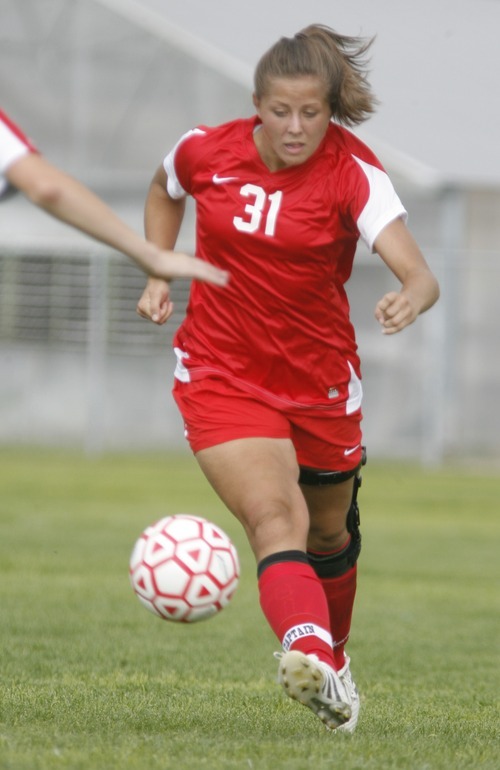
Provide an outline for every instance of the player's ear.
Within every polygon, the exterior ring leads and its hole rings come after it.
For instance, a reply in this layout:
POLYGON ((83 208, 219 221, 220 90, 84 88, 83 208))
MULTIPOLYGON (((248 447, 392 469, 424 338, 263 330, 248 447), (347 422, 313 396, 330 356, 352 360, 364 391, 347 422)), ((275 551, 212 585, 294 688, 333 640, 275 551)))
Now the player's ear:
POLYGON ((260 118, 260 100, 254 92, 252 96, 252 100, 257 113, 260 118))

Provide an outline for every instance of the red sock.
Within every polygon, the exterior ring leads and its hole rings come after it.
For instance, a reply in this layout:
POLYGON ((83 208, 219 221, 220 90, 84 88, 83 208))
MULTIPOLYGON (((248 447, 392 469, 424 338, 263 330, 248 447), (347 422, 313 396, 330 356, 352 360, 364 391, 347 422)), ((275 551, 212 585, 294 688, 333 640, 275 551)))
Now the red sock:
POLYGON ((333 643, 333 653, 336 670, 340 670, 345 665, 344 648, 349 636, 350 631, 352 614, 356 590, 357 567, 356 563, 347 573, 335 578, 324 578, 320 579, 328 603, 333 643))
POLYGON ((284 650, 295 649, 308 654, 314 654, 330 666, 334 666, 331 636, 329 629, 329 617, 327 601, 319 579, 313 569, 309 564, 294 560, 272 563, 263 570, 259 578, 260 603, 263 611, 271 627, 281 642, 284 650))

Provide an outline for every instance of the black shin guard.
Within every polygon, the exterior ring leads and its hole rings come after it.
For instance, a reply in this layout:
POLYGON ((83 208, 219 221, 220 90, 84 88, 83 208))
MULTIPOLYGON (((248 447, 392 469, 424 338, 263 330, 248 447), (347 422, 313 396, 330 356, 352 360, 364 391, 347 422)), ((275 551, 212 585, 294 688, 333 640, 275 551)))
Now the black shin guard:
POLYGON ((332 578, 339 577, 345 574, 355 565, 361 550, 361 538, 354 540, 352 536, 348 544, 341 550, 332 554, 321 554, 308 551, 307 555, 310 563, 319 578, 332 578))
POLYGON ((361 550, 361 541, 359 507, 358 508, 357 497, 358 491, 361 485, 361 477, 358 471, 354 478, 354 483, 351 504, 347 514, 346 527, 351 537, 347 545, 342 549, 332 554, 326 554, 307 552, 309 562, 315 571, 319 578, 331 578, 340 577, 351 569, 356 563, 361 550))

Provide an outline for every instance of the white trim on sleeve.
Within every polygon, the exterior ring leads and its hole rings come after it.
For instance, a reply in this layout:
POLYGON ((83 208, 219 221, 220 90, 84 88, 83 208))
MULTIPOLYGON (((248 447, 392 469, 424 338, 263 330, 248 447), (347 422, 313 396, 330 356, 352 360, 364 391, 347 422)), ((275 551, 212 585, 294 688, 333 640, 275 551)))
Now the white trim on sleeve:
POLYGON ((31 151, 30 147, 24 142, 6 125, 0 119, 0 175, 3 176, 9 167, 15 162, 31 151))
POLYGON ((353 159, 358 163, 367 178, 370 190, 369 198, 357 221, 357 225, 361 236, 369 248, 373 250, 374 243, 378 235, 386 225, 400 217, 407 221, 407 212, 394 189, 391 181, 386 173, 380 169, 352 155, 353 159))
POLYGON ((201 129, 192 129, 181 136, 181 137, 170 152, 165 158, 163 162, 163 166, 167 174, 167 191, 171 198, 176 199, 180 199, 186 196, 187 192, 182 186, 176 174, 174 161, 176 152, 179 146, 187 139, 194 135, 202 135, 207 133, 201 129))

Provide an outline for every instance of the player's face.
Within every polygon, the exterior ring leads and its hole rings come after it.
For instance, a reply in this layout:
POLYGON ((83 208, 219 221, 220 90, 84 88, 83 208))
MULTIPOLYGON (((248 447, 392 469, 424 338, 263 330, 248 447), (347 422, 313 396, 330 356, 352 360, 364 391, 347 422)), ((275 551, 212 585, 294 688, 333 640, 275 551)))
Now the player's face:
POLYGON ((265 164, 273 171, 290 166, 296 166, 307 160, 317 149, 324 137, 331 118, 331 113, 324 84, 317 76, 302 76, 294 78, 276 78, 270 79, 266 93, 260 98, 254 97, 254 103, 263 126, 255 134, 255 144, 265 164))

